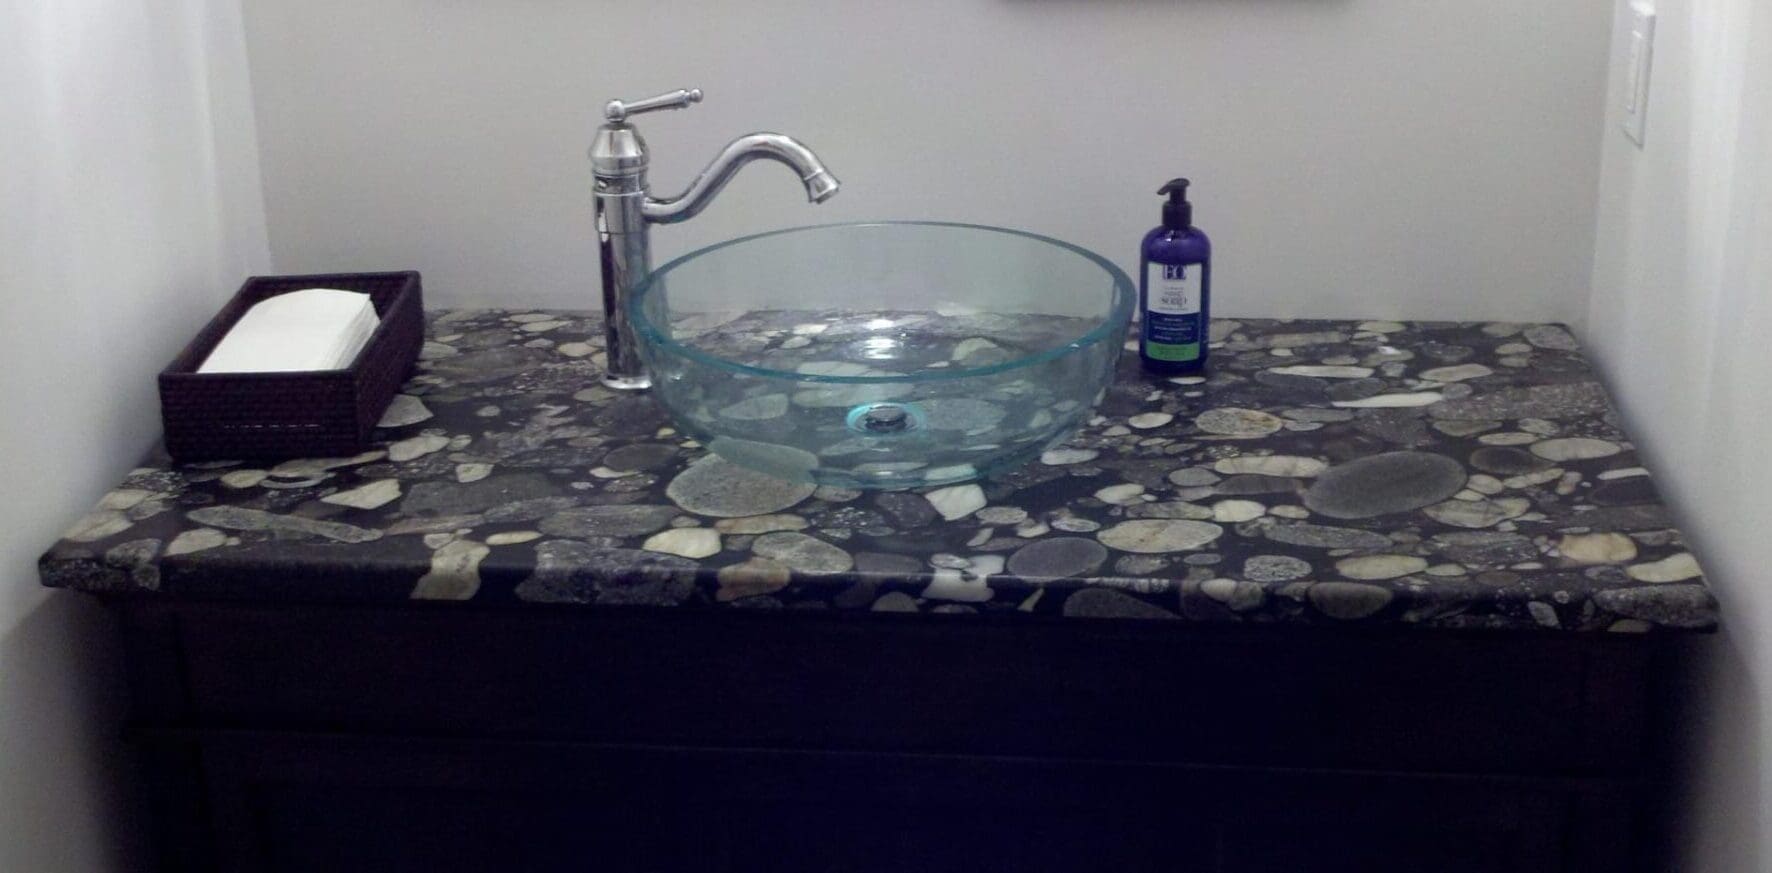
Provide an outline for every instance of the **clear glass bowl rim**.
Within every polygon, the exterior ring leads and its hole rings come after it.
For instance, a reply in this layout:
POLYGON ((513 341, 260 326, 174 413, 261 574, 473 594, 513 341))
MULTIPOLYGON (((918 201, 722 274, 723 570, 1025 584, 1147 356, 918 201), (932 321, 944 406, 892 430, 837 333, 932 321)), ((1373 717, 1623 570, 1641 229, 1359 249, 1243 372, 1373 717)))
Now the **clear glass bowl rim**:
POLYGON ((879 220, 858 222, 842 222, 785 228, 734 238, 684 254, 653 270, 628 301, 628 313, 631 325, 644 342, 711 367, 755 376, 799 382, 846 384, 897 384, 952 380, 993 375, 1050 361, 1109 338, 1130 320, 1135 293, 1130 276, 1107 259, 1080 246, 1040 234, 1015 229, 969 223, 907 220, 879 220), (1102 268, 1114 282, 1114 299, 1108 317, 1082 336, 1038 353, 983 367, 889 376, 848 376, 809 374, 759 367, 722 358, 664 336, 645 315, 643 304, 655 281, 690 261, 739 244, 780 235, 849 228, 906 226, 951 228, 992 232, 1020 237, 1049 244, 1078 255, 1102 268))

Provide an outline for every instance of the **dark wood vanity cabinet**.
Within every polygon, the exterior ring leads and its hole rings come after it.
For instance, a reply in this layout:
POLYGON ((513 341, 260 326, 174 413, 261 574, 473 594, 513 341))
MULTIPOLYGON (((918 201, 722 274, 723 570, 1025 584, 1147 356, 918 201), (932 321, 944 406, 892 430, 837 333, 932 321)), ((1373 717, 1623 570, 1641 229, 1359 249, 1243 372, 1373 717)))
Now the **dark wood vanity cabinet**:
MULTIPOLYGON (((1582 873, 1654 869, 1657 737, 1650 716, 1681 707, 1651 702, 1679 642, 1717 626, 1718 605, 1576 338, 1560 325, 1460 322, 1217 320, 1210 374, 1173 382, 1144 373, 1130 355, 1070 443, 967 485, 869 492, 766 479, 707 453, 653 399, 597 389, 601 322, 583 313, 432 311, 424 355, 369 451, 353 457, 183 466, 153 453, 42 558, 43 583, 99 597, 124 618, 135 705, 131 729, 148 767, 166 872, 597 871, 601 873, 866 873, 890 871, 1582 873)), ((730 323, 721 329, 767 346, 798 331, 730 323)))
POLYGON ((125 616, 136 706, 132 732, 147 763, 166 870, 313 873, 467 870, 739 873, 743 871, 1576 871, 1648 869, 1646 678, 1661 639, 1653 636, 1234 627, 1169 623, 726 611, 478 609, 459 605, 348 606, 169 603, 126 597, 111 602, 125 616))

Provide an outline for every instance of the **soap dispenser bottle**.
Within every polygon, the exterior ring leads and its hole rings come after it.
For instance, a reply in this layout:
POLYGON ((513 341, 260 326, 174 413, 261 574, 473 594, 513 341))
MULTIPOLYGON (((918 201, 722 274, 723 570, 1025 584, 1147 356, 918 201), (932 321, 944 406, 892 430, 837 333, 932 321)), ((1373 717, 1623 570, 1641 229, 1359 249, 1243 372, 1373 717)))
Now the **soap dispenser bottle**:
POLYGON ((1145 371, 1162 375, 1178 375, 1202 372, 1207 361, 1210 308, 1211 248, 1207 235, 1192 225, 1192 207, 1187 198, 1188 179, 1176 178, 1168 182, 1157 192, 1169 198, 1162 208, 1162 224, 1149 232, 1142 241, 1140 284, 1140 355, 1145 371))

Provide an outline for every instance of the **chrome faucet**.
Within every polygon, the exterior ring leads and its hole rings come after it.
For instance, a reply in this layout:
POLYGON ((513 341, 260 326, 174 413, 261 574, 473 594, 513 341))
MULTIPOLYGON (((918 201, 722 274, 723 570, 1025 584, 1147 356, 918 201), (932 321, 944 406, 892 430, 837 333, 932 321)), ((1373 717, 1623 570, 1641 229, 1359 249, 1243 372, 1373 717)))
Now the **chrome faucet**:
POLYGON ((638 340, 633 334, 626 309, 629 297, 651 274, 649 226, 684 221, 700 213, 743 164, 762 157, 782 162, 798 173, 812 203, 820 203, 835 195, 840 184, 805 145, 790 137, 773 133, 751 133, 729 143, 680 196, 664 199, 652 197, 646 178, 650 158, 644 141, 628 120, 631 116, 650 111, 684 108, 703 99, 701 90, 689 88, 633 102, 611 101, 604 108, 605 119, 590 149, 595 183, 596 222, 599 239, 607 343, 604 385, 619 390, 643 390, 651 385, 639 355, 638 340))

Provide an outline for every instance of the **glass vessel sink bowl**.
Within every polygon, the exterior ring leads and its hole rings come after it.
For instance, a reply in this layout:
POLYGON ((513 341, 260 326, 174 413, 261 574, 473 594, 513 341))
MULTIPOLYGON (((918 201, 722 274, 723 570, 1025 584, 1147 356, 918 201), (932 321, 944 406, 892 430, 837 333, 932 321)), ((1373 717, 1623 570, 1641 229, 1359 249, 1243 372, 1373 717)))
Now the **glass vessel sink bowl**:
POLYGON ((658 268, 629 301, 630 315, 657 397, 681 430, 732 462, 783 478, 851 488, 898 488, 965 481, 1024 463, 1068 437, 1087 417, 1111 380, 1133 307, 1134 291, 1129 276, 1096 254, 1057 240, 1013 230, 958 224, 907 222, 806 227, 741 238, 689 254, 658 268))

